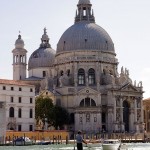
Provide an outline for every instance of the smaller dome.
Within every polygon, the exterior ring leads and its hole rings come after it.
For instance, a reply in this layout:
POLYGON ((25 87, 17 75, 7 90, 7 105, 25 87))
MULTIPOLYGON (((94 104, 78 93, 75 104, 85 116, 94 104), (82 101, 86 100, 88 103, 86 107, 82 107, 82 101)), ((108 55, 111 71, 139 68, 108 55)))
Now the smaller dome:
POLYGON ((91 0, 79 0, 78 4, 91 4, 90 1, 91 0))
POLYGON ((18 38, 15 43, 16 48, 23 48, 24 46, 24 41, 21 39, 21 35, 19 33, 18 38))
POLYGON ((28 66, 29 71, 31 69, 32 69, 40 67, 50 67, 52 66, 54 62, 55 54, 56 53, 55 50, 54 50, 51 48, 40 48, 36 50, 31 54, 31 55, 29 59, 28 66))

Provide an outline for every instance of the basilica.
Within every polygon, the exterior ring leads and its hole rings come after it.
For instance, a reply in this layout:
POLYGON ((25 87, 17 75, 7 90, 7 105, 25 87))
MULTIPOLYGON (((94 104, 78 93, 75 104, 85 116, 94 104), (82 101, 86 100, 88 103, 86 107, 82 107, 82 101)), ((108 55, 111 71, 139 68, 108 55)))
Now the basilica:
POLYGON ((22 80, 28 83, 34 84, 36 93, 38 95, 45 93, 51 97, 56 105, 62 106, 68 110, 72 119, 72 124, 68 126, 68 129, 85 131, 88 133, 96 133, 102 131, 111 133, 114 132, 131 132, 138 133, 143 132, 143 112, 142 107, 143 89, 142 82, 132 81, 129 75, 129 70, 123 67, 118 72, 118 60, 116 56, 114 44, 110 36, 103 28, 96 24, 94 14, 90 0, 79 0, 75 17, 74 24, 67 29, 60 38, 57 44, 57 49, 55 50, 51 47, 46 28, 44 30, 39 48, 32 53, 27 64, 27 51, 24 47, 24 42, 20 34, 15 44, 15 49, 12 51, 13 55, 13 80, 22 80), (28 77, 26 74, 28 68, 28 77))

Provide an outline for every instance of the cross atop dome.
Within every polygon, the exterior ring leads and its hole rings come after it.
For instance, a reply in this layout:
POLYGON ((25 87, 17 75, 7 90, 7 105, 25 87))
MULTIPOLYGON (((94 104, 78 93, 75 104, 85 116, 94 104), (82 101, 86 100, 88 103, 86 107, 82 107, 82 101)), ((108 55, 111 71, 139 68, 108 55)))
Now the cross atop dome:
POLYGON ((47 30, 45 26, 44 31, 45 36, 47 34, 47 30))
POLYGON ((21 31, 19 31, 18 39, 21 39, 21 31))
POLYGON ((78 5, 77 4, 78 10, 76 12, 75 23, 83 21, 87 21, 91 23, 95 23, 95 19, 93 11, 91 10, 92 4, 91 5, 90 0, 79 0, 78 5))

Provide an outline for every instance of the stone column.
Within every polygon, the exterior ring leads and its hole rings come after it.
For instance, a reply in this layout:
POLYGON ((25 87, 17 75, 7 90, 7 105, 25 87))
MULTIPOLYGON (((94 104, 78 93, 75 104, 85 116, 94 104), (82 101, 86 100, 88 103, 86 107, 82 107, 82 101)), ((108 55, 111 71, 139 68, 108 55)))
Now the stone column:
POLYGON ((74 126, 75 131, 79 130, 79 123, 80 125, 79 120, 79 113, 75 113, 75 128, 74 126))
POLYGON ((114 118, 114 122, 116 122, 116 98, 114 96, 113 100, 114 108, 114 112, 113 110, 114 115, 113 120, 114 118))
POLYGON ((143 123, 144 122, 144 118, 143 109, 143 101, 141 99, 141 122, 143 123))
POLYGON ((89 85, 88 76, 88 67, 85 67, 85 83, 87 87, 89 85))
POLYGON ((99 92, 100 88, 100 75, 99 62, 97 62, 96 65, 96 71, 95 69, 96 75, 95 73, 96 77, 95 75, 96 79, 97 89, 99 92))
POLYGON ((74 71, 73 69, 74 77, 74 81, 75 89, 77 87, 78 83, 78 63, 76 61, 74 64, 74 71))
POLYGON ((110 108, 108 108, 108 132, 112 132, 113 130, 113 110, 110 106, 110 108))
POLYGON ((137 122, 137 101, 138 100, 134 99, 134 121, 137 122))
POLYGON ((121 119, 120 117, 121 121, 120 119, 121 123, 123 123, 123 100, 121 96, 120 101, 120 113, 121 119))
POLYGON ((129 122, 130 122, 129 127, 130 131, 136 130, 136 127, 134 127, 135 119, 134 121, 135 117, 134 114, 135 116, 134 112, 134 108, 132 108, 130 109, 129 122))
POLYGON ((97 115, 97 122, 99 126, 99 131, 103 130, 102 129, 102 111, 100 107, 100 110, 97 115))

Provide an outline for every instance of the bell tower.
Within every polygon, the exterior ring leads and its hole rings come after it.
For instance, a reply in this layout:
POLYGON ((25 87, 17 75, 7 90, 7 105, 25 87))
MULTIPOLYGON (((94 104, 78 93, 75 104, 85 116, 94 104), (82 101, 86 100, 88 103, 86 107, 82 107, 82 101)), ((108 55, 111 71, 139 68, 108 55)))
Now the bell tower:
POLYGON ((24 49, 24 42, 21 37, 20 32, 19 33, 18 38, 15 43, 15 49, 12 50, 13 56, 13 80, 22 80, 26 78, 26 70, 27 72, 26 68, 27 62, 26 64, 27 58, 27 51, 28 50, 24 49))

